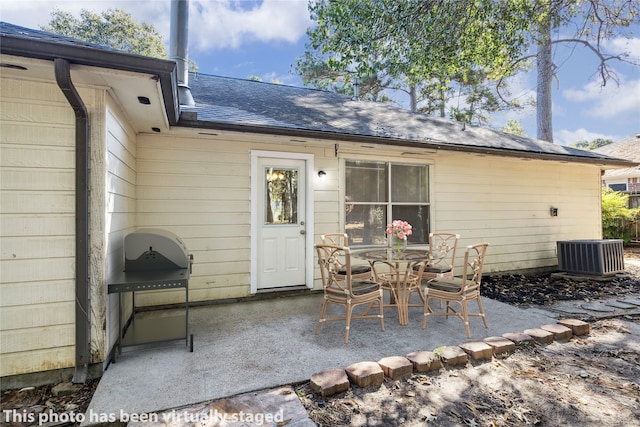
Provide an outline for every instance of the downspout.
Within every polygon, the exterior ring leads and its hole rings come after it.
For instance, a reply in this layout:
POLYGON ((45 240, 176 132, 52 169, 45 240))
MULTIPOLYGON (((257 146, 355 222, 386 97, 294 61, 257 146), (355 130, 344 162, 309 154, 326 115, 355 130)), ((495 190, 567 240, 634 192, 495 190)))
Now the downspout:
POLYGON ((76 223, 75 231, 76 237, 75 263, 76 267, 75 296, 75 372, 72 379, 72 383, 85 383, 88 375, 89 353, 89 316, 88 312, 89 300, 88 259, 89 255, 88 234, 88 155, 89 135, 88 114, 85 106, 71 80, 69 63, 66 59, 55 58, 55 75, 57 83, 75 113, 76 120, 75 143, 75 190, 76 194, 75 201, 76 223))

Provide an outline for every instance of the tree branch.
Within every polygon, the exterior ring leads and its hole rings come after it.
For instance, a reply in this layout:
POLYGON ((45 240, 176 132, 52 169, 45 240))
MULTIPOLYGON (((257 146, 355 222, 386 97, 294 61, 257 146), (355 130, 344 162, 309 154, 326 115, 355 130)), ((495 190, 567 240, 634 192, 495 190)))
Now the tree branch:
POLYGON ((620 55, 605 55, 595 46, 588 41, 580 39, 569 38, 567 39, 558 39, 553 41, 552 44, 567 43, 574 43, 581 44, 591 50, 598 58, 600 62, 598 67, 598 71, 602 80, 602 86, 605 87, 608 80, 612 80, 619 85, 619 79, 616 72, 608 66, 607 62, 614 60, 620 60, 618 61, 629 63, 633 65, 638 65, 631 61, 624 60, 627 55, 622 54, 620 55))

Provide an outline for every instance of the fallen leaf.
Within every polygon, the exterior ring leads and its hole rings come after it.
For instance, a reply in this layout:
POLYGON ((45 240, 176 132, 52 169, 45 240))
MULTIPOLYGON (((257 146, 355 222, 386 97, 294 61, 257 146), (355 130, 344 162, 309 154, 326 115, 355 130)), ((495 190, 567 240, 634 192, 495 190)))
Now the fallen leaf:
POLYGON ((477 409, 474 404, 469 402, 465 402, 465 404, 473 413, 477 413, 477 409))

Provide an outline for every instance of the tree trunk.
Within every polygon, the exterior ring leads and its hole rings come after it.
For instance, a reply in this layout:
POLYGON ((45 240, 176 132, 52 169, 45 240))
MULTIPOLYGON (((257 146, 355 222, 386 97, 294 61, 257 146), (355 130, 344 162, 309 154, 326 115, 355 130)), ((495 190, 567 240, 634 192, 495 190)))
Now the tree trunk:
POLYGON ((553 142, 552 113, 552 88, 553 66, 552 56, 550 23, 547 23, 539 28, 539 32, 540 40, 538 44, 537 61, 537 98, 536 102, 537 108, 537 138, 544 141, 553 142))
POLYGON ((411 85, 410 88, 410 111, 415 113, 416 111, 417 113, 417 96, 416 89, 415 85, 411 85))

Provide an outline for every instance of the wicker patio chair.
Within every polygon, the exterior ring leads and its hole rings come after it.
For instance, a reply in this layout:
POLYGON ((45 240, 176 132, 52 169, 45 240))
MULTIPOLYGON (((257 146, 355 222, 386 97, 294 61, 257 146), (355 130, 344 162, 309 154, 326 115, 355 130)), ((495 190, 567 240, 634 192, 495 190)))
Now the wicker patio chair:
MULTIPOLYGON (((326 233, 321 236, 322 243, 344 247, 349 247, 348 236, 346 233, 326 233)), ((356 265, 351 265, 351 273, 353 278, 359 280, 373 280, 373 272, 371 266, 368 264, 358 264, 356 265)), ((339 274, 344 274, 344 272, 339 272, 339 274)))
POLYGON ((459 234, 440 232, 435 232, 429 234, 429 239, 430 261, 428 266, 424 268, 423 279, 430 279, 442 277, 453 277, 453 273, 456 255, 457 246, 460 236, 459 234))
POLYGON ((484 261, 488 243, 478 243, 466 247, 464 258, 463 272, 461 277, 438 277, 427 281, 424 290, 424 311, 423 330, 426 326, 428 316, 445 316, 454 315, 460 318, 465 324, 467 337, 471 338, 468 316, 477 316, 482 318, 485 328, 489 328, 483 308, 480 295, 480 288, 484 261), (445 303, 444 311, 433 311, 429 304, 431 299, 437 299, 445 303), (468 308, 468 302, 476 299, 479 309, 478 313, 469 313, 468 308), (450 303, 456 303, 460 305, 460 311, 453 308, 450 303))
MULTIPOLYGON (((460 238, 459 234, 444 232, 434 232, 429 234, 429 243, 430 259, 428 265, 425 266, 422 275, 422 279, 427 280, 442 277, 453 277, 457 246, 460 238)), ((422 293, 420 294, 423 304, 424 300, 422 293)), ((415 265, 414 270, 418 269, 419 265, 415 265)))
POLYGON ((379 318, 382 331, 384 331, 384 323, 382 291, 378 283, 368 280, 356 280, 351 273, 351 254, 349 248, 335 245, 323 244, 315 245, 319 261, 324 293, 319 321, 315 332, 318 334, 324 322, 345 320, 346 324, 344 341, 346 345, 349 339, 350 325, 352 319, 379 318), (326 317, 326 311, 329 304, 339 305, 345 307, 345 317, 326 317), (354 315, 353 310, 357 305, 368 305, 361 315, 354 315), (369 314, 370 309, 377 303, 379 307, 379 314, 369 314))

